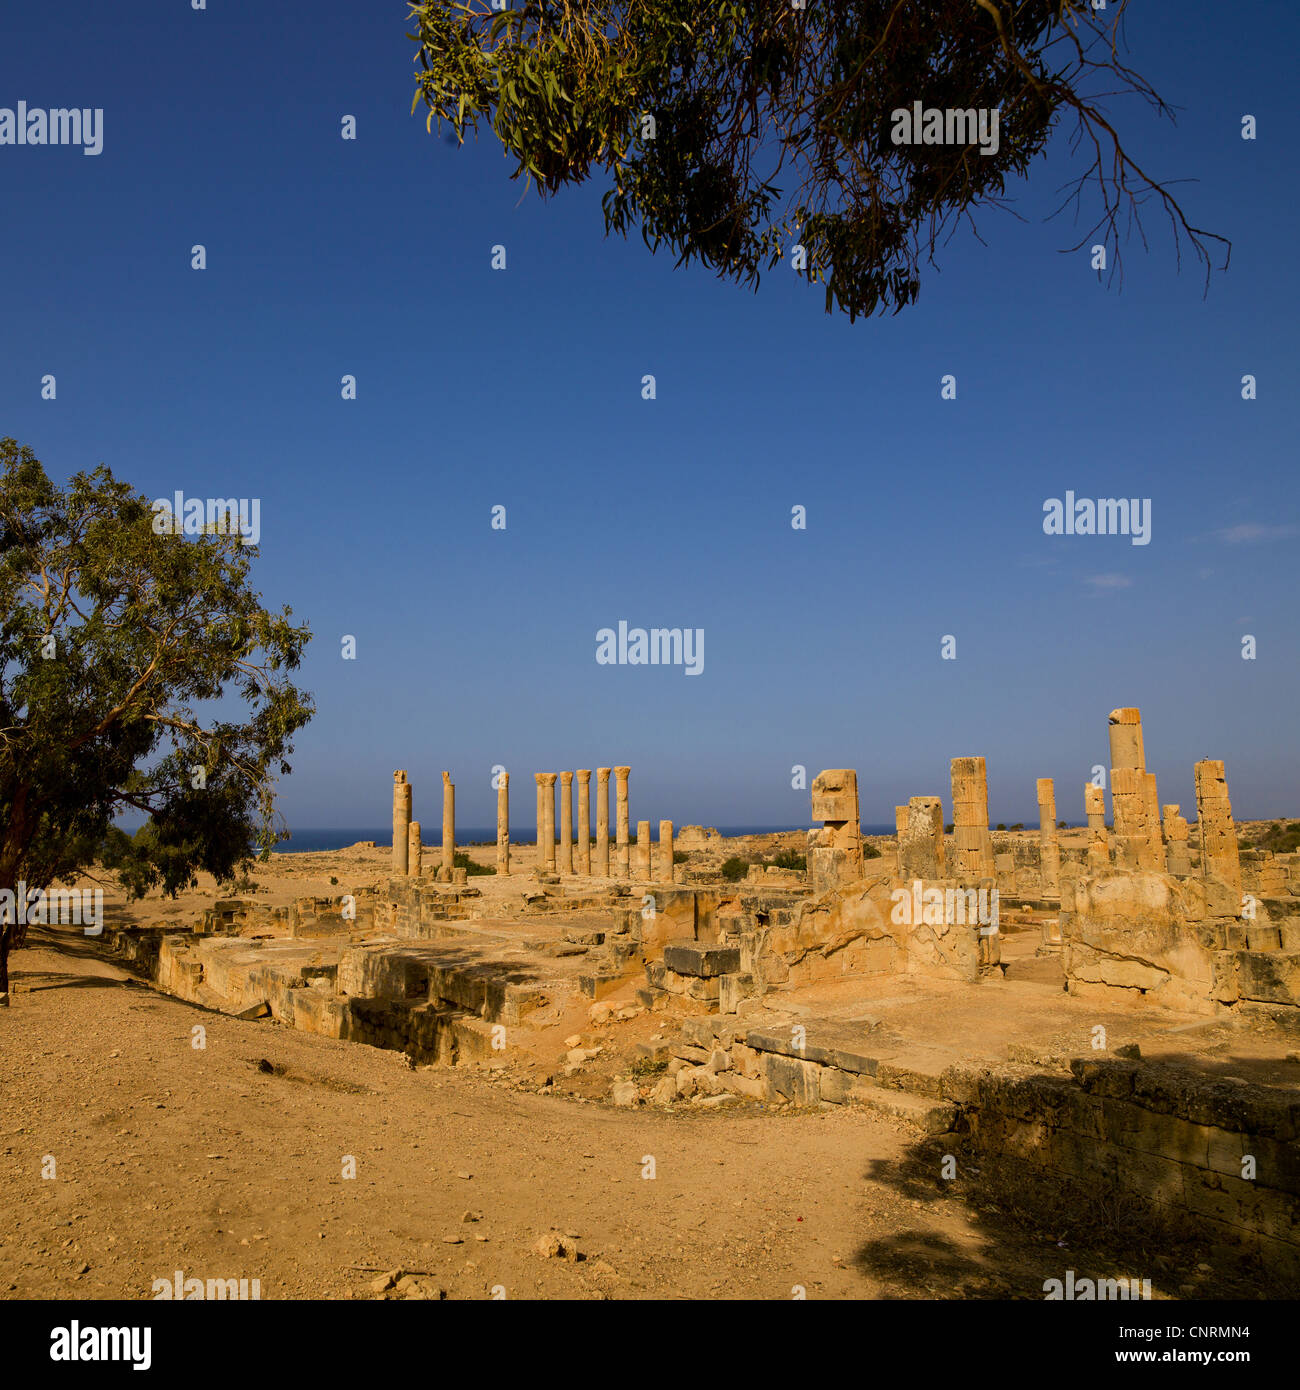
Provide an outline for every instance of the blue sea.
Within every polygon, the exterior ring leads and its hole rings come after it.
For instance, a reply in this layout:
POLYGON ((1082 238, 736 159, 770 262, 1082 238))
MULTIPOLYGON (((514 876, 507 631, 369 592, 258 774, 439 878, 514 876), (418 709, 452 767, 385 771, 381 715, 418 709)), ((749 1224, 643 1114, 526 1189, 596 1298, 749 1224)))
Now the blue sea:
MULTIPOLYGON (((275 853, 323 852, 337 850, 351 846, 359 841, 374 840, 378 846, 390 846, 392 841, 392 826, 352 828, 301 828, 292 830, 292 838, 275 846, 275 853)), ((806 831, 808 826, 761 825, 757 826, 716 826, 723 836, 734 836, 806 831)), ((494 827, 490 829, 457 826, 457 845, 463 847, 476 844, 496 844, 496 832, 494 827)), ((512 827, 512 843, 534 843, 535 831, 525 826, 512 827)), ((862 833, 870 835, 894 834, 894 825, 863 825, 862 833)), ((440 827, 431 825, 426 845, 436 846, 441 843, 440 827)), ((657 821, 653 831, 657 837, 657 821)))

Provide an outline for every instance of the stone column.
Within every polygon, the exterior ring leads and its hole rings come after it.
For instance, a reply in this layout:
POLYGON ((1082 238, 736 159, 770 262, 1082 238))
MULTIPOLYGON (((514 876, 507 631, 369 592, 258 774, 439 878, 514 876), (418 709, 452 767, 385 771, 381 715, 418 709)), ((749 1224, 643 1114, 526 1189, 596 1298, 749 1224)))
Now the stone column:
POLYGON ((561 873, 572 875, 573 871, 573 801, 572 794, 573 772, 568 771, 559 773, 561 806, 560 812, 559 869, 561 873))
POLYGON ((1107 872, 1110 867, 1110 852, 1108 831, 1105 822, 1105 789, 1090 782, 1085 784, 1085 806, 1088 828, 1088 865, 1090 873, 1097 874, 1107 872))
POLYGON ((1112 768, 1123 767, 1145 771, 1145 762, 1140 710, 1132 707, 1113 709, 1109 716, 1110 764, 1112 768))
POLYGON ((442 771, 443 785, 442 848, 441 866, 449 875, 454 867, 455 849, 455 789, 450 779, 449 771, 442 771))
POLYGON ((1053 779, 1041 777, 1036 783, 1039 814, 1040 874, 1044 891, 1054 894, 1060 892, 1060 854, 1056 820, 1056 809, 1053 779))
POLYGON ((617 816, 616 830, 617 876, 626 880, 630 875, 629 815, 628 783, 630 767, 624 766, 612 769, 616 778, 617 816))
POLYGON ((577 863, 578 871, 581 875, 590 876, 592 871, 591 859, 590 812, 589 800, 591 771, 579 769, 576 774, 578 782, 578 828, 577 863))
POLYGON ((545 801, 544 780, 545 774, 535 774, 536 792, 536 869, 539 873, 543 871, 545 866, 545 818, 544 807, 545 801))
POLYGON ((1117 866, 1133 871, 1165 872, 1165 859, 1159 819, 1150 815, 1152 776, 1138 769, 1129 767, 1112 767, 1111 772, 1111 786, 1117 866))
POLYGON ((404 769, 394 772, 393 808, 392 874, 403 876, 408 873, 409 855, 408 840, 412 809, 412 788, 404 769))
POLYGON ((1146 772, 1144 746, 1140 711, 1133 707, 1112 709, 1109 716, 1109 736, 1111 759, 1111 786, 1117 864, 1128 869, 1165 872, 1165 857, 1155 776, 1146 772))
POLYGON ((1180 815, 1180 804, 1168 804, 1163 807, 1163 826, 1166 849, 1167 872, 1171 875, 1187 876, 1191 874, 1189 846, 1189 827, 1185 819, 1180 815))
POLYGON ((995 864, 988 824, 986 764, 983 756, 952 759, 951 770, 955 858, 954 870, 959 879, 972 880, 995 876, 995 864))
POLYGON ((542 774, 543 797, 542 808, 544 825, 543 838, 543 865, 545 872, 556 873, 555 818, 555 787, 557 775, 553 773, 542 774))
POLYGON ((610 870, 609 839, 609 784, 611 768, 597 768, 596 843, 596 856, 595 871, 598 876, 608 877, 610 870))
POLYGON ((416 821, 411 821, 408 827, 408 875, 418 877, 422 875, 422 845, 420 823, 416 821))
POLYGON ((1218 879, 1232 887, 1239 896, 1241 892, 1241 878, 1237 835, 1232 815, 1224 766, 1222 760, 1205 760, 1195 763, 1195 779, 1202 876, 1218 879))
POLYGON ((809 886, 816 895, 863 877, 863 861, 860 827, 857 775, 854 769, 827 769, 818 773, 811 784, 811 818, 823 822, 821 829, 810 832, 807 856, 809 886))
POLYGON ((649 882, 651 878, 651 855, 650 822, 646 820, 637 821, 636 846, 636 872, 639 882, 649 882))
POLYGON ((509 773, 504 771, 500 775, 498 785, 497 814, 497 874, 508 875, 510 870, 509 809, 509 773))
POLYGON ((662 882, 671 883, 675 881, 675 871, 673 845, 673 833, 674 829, 672 820, 660 820, 659 827, 660 878, 662 882))
POLYGON ((920 796, 909 799, 908 820, 899 843, 899 877, 908 880, 932 880, 946 877, 943 810, 941 798, 920 796))

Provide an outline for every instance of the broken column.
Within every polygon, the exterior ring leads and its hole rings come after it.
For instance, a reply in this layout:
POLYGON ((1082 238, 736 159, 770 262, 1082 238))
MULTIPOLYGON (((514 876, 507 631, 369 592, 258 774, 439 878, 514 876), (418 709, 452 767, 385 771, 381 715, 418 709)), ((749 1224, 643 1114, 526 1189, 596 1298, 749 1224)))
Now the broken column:
POLYGON ((441 867, 449 877, 454 867, 455 853, 455 788, 451 781, 449 772, 444 770, 442 774, 443 784, 442 844, 441 867))
POLYGON ((509 807, 509 773, 503 770, 499 775, 497 809, 497 873, 503 875, 510 874, 509 807))
POLYGON ((636 869, 637 879, 642 882, 649 882, 651 878, 651 853, 650 822, 646 820, 637 821, 636 844, 636 869))
POLYGON ((1172 875, 1186 876, 1191 874, 1189 843, 1189 825, 1180 813, 1180 804, 1167 804, 1162 809, 1162 820, 1166 850, 1166 871, 1172 875))
POLYGON ((585 876, 591 876, 590 810, 589 799, 591 771, 579 769, 576 774, 578 781, 578 872, 585 876))
POLYGON ((1036 782, 1039 818, 1040 874, 1044 891, 1054 894, 1060 892, 1060 853, 1056 819, 1056 809, 1053 779, 1040 777, 1036 782))
POLYGON ((628 781, 631 767, 623 766, 613 768, 616 781, 616 828, 617 876, 626 880, 630 875, 628 781))
POLYGON ((660 881, 670 883, 675 882, 675 872, 673 842, 674 827, 672 820, 660 820, 659 827, 660 881))
POLYGON ((943 809, 940 797, 918 796, 910 799, 907 809, 908 817, 899 841, 899 877, 910 880, 930 880, 946 878, 943 809))
POLYGON ((412 809, 412 788, 404 769, 394 772, 393 811, 392 872, 396 875, 407 875, 409 860, 408 840, 412 809))
POLYGON ((1230 804, 1224 765, 1221 760, 1203 760, 1195 763, 1195 778, 1202 875, 1227 883, 1238 895, 1242 891, 1238 840, 1230 804))
POLYGON ((555 818, 555 787, 557 775, 553 773, 541 774, 543 793, 542 805, 543 823, 543 855, 541 867, 548 873, 556 873, 555 818))
POLYGON ((906 832, 908 827, 910 810, 908 805, 895 806, 895 813, 896 835, 900 840, 906 832))
POLYGON ((986 766, 984 757, 954 758, 951 763, 954 839, 954 872, 960 879, 971 880, 995 876, 995 867, 991 837, 988 826, 988 807, 986 766))
POLYGON ((1155 776, 1146 771, 1140 711, 1132 706, 1112 710, 1109 716, 1109 736, 1111 759, 1111 785, 1116 865, 1133 870, 1165 872, 1165 857, 1155 776))
POLYGON ((610 872, 609 839, 609 784, 611 768, 597 768, 596 845, 595 873, 603 877, 608 877, 610 872))
POLYGON ((822 770, 814 779, 811 788, 811 817, 823 821, 823 827, 810 833, 807 859, 810 888, 817 894, 863 878, 863 858, 859 816, 859 803, 856 771, 851 769, 822 770))
POLYGON ((545 849, 544 778, 545 774, 534 774, 536 787, 536 868, 538 872, 543 871, 545 864, 545 849))
POLYGON ((568 771, 559 773, 560 787, 560 812, 559 869, 561 873, 573 875, 573 848, 572 844, 573 824, 573 806, 572 795, 573 773, 568 771))
POLYGON ((1110 866, 1109 836, 1105 821, 1105 789, 1090 782, 1085 785, 1085 807, 1088 829, 1088 866, 1091 873, 1097 874, 1107 872, 1110 866))
POLYGON ((420 823, 416 821, 411 821, 408 827, 408 875, 418 877, 422 874, 422 845, 420 823))

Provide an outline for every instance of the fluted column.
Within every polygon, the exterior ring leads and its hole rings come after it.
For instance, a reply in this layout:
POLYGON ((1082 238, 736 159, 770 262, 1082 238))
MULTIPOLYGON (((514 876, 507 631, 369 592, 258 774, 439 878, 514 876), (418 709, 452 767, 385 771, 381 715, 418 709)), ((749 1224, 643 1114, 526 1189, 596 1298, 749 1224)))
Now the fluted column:
POLYGON ((578 781, 578 829, 577 862, 578 872, 585 876, 590 876, 592 870, 590 836, 590 805, 589 800, 591 771, 579 769, 576 774, 578 781))
POLYGON ((509 810, 509 773, 503 771, 500 775, 498 785, 497 816, 497 873, 507 876, 510 872, 509 810))
POLYGON ((616 830, 617 876, 625 880, 630 877, 629 810, 628 787, 630 767, 622 766, 613 769, 616 780, 616 830))
POLYGON ((422 875, 422 844, 420 822, 412 820, 408 827, 408 875, 418 877, 422 875))
POLYGON ((649 882, 651 878, 651 851, 650 822, 645 819, 637 822, 636 849, 636 871, 638 880, 642 882, 649 882))
POLYGON ((454 866, 455 852, 455 789, 448 772, 443 770, 442 866, 449 876, 454 866))
POLYGON ((572 791, 573 775, 571 771, 559 773, 561 805, 560 809, 559 866, 560 872, 573 875, 573 849, 572 845, 573 809, 572 791))
POLYGON ((394 875, 406 875, 408 871, 409 855, 408 839, 412 808, 412 789, 405 770, 394 772, 393 806, 392 871, 394 875))
POLYGON ((596 845, 595 873, 600 876, 608 877, 610 872, 609 839, 609 784, 611 768, 597 768, 596 845))
POLYGON ((675 881, 675 870, 673 845, 674 829, 672 820, 661 820, 659 824, 660 870, 660 880, 669 884, 675 881))
POLYGON ((555 822, 555 787, 557 775, 553 773, 541 774, 543 790, 542 809, 544 827, 543 834, 543 867, 546 872, 553 874, 556 870, 555 822))

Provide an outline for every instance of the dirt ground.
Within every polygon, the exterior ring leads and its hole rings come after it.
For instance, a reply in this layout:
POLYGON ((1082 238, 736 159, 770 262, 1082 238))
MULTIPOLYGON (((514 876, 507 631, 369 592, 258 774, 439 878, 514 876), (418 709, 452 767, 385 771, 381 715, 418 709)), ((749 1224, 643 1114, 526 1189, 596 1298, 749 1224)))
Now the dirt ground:
POLYGON ((804 1113, 632 1111, 507 1088, 476 1068, 410 1070, 402 1055, 207 1012, 136 983, 81 936, 33 928, 30 947, 14 955, 14 1006, 0 1014, 0 1171, 9 1210, 0 1232, 0 1298, 150 1298, 155 1278, 259 1278, 262 1298, 370 1298, 372 1280, 393 1269, 427 1275, 423 1288, 451 1298, 795 1298, 865 1298, 1042 1297, 1043 1281, 1070 1268, 1106 1273, 1105 1259, 1005 1225, 995 1212, 971 1210, 940 1181, 937 1161, 908 1130, 845 1107, 804 1113), (533 1246, 551 1230, 575 1242, 579 1259, 545 1258, 533 1246))

